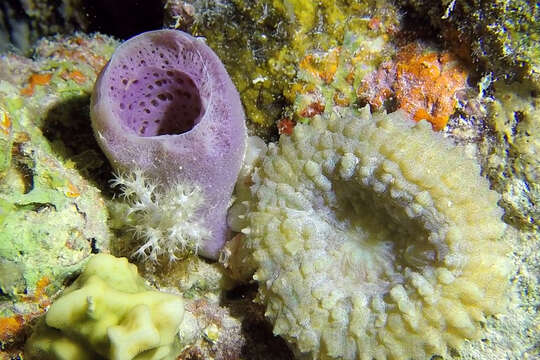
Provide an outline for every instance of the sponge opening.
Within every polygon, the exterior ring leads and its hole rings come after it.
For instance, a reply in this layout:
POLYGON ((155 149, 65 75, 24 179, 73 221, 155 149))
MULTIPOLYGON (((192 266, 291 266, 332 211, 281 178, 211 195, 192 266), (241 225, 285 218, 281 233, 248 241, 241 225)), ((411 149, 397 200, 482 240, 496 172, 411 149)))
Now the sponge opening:
POLYGON ((112 96, 116 100, 113 106, 124 127, 129 129, 139 136, 146 137, 165 135, 175 135, 187 132, 194 128, 199 122, 205 111, 202 98, 196 85, 189 75, 177 70, 152 67, 138 68, 137 75, 132 77, 126 76, 117 79, 118 84, 112 84, 109 90, 112 96))

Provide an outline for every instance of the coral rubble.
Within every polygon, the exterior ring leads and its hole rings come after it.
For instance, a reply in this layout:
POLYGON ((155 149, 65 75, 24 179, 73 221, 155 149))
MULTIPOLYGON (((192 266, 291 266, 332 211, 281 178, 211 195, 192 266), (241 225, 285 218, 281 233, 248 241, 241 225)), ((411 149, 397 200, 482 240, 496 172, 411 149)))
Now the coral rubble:
POLYGON ((274 333, 285 337, 301 353, 311 354, 312 358, 368 359, 422 359, 436 354, 446 356, 450 348, 459 348, 465 339, 478 339, 485 315, 505 311, 510 266, 505 257, 509 247, 501 239, 506 225, 501 221, 502 211, 497 205, 498 194, 490 190, 486 179, 480 176, 480 167, 463 150, 434 132, 426 122, 413 123, 400 111, 387 115, 371 115, 368 107, 357 113, 351 110, 315 116, 309 125, 298 124, 290 136, 282 136, 278 144, 271 144, 251 175, 252 188, 239 187, 239 206, 248 208, 235 226, 246 235, 245 243, 256 269, 254 278, 259 284, 259 300, 266 305, 266 316, 274 323, 274 333))

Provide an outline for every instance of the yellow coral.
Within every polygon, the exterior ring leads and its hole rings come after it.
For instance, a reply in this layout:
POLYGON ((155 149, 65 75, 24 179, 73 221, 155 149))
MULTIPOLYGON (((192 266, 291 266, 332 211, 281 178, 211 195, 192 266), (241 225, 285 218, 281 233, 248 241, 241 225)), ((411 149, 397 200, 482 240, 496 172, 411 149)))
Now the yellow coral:
POLYGON ((504 255, 507 249, 500 239, 505 228, 497 202, 500 196, 490 189, 476 162, 468 158, 463 150, 433 131, 427 122, 414 123, 401 111, 387 115, 371 115, 367 107, 357 114, 342 108, 342 115, 315 116, 310 125, 297 124, 290 136, 282 136, 278 144, 272 144, 252 174, 251 197, 239 192, 240 206, 248 206, 246 219, 230 223, 246 234, 245 249, 252 249, 251 259, 257 268, 254 277, 259 283, 259 301, 266 305, 266 315, 274 324, 274 334, 283 336, 301 352, 318 359, 425 359, 434 354, 446 355, 449 347, 459 347, 464 339, 476 339, 479 334, 479 323, 485 315, 503 311, 509 271, 504 255))
POLYGON ((150 290, 138 274, 135 265, 128 263, 126 258, 118 258, 105 254, 98 254, 91 258, 79 278, 51 305, 43 321, 25 345, 25 357, 32 359, 88 359, 105 358, 115 360, 173 359, 176 351, 174 344, 175 336, 182 321, 184 313, 182 297, 150 290))

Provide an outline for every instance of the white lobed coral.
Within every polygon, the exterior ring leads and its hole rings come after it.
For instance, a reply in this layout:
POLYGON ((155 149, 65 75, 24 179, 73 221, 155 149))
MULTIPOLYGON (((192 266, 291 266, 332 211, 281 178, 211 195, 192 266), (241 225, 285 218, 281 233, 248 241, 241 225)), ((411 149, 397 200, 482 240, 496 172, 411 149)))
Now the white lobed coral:
POLYGON ((484 316, 504 310, 509 271, 505 256, 507 248, 501 238, 506 226, 501 220, 502 211, 497 205, 500 196, 490 189, 476 162, 467 157, 464 150, 433 131, 427 122, 410 123, 402 112, 372 115, 367 107, 357 113, 347 112, 314 117, 310 125, 297 124, 291 136, 282 136, 278 144, 272 144, 252 173, 250 195, 240 192, 233 214, 243 213, 230 222, 246 235, 244 247, 249 250, 256 269, 254 277, 259 283, 259 301, 266 305, 266 315, 274 324, 274 333, 283 336, 301 353, 315 359, 428 359, 432 354, 446 355, 449 348, 458 348, 464 339, 476 339, 484 316))
POLYGON ((160 256, 166 255, 172 262, 180 256, 190 253, 197 253, 200 243, 210 236, 210 231, 204 227, 197 216, 198 211, 204 203, 202 192, 199 187, 179 183, 164 189, 147 178, 141 170, 136 170, 132 172, 118 175, 110 182, 113 187, 119 186, 123 196, 128 204, 127 216, 135 233, 135 237, 144 243, 135 251, 134 256, 156 262, 160 256))

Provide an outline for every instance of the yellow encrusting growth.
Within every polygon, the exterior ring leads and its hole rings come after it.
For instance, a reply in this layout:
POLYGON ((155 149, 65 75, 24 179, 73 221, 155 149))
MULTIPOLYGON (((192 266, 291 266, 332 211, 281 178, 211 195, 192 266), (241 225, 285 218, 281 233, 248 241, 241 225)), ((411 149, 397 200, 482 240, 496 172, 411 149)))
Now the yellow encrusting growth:
POLYGON ((79 277, 51 306, 42 322, 27 342, 25 348, 25 358, 42 360, 87 359, 134 360, 169 360, 176 359, 177 351, 174 344, 176 335, 184 316, 184 303, 180 296, 154 291, 146 285, 143 278, 138 275, 136 266, 127 262, 127 258, 119 258, 106 254, 99 254, 92 257, 79 277))
POLYGON ((246 236, 245 248, 252 249, 251 257, 257 268, 254 277, 259 283, 259 301, 266 305, 266 315, 274 324, 274 334, 283 336, 301 352, 314 359, 427 359, 433 354, 446 355, 450 347, 458 348, 464 340, 477 338, 484 317, 504 310, 509 269, 504 256, 507 250, 501 239, 506 227, 501 220, 502 210, 496 205, 499 197, 480 174, 480 168, 462 149, 433 131, 427 122, 413 123, 400 111, 390 114, 372 115, 367 107, 356 113, 349 109, 313 117, 311 125, 297 124, 290 137, 282 135, 279 144, 271 144, 251 175, 251 181, 239 181, 251 185, 249 193, 240 184, 238 206, 247 207, 245 220, 234 222, 246 236))

